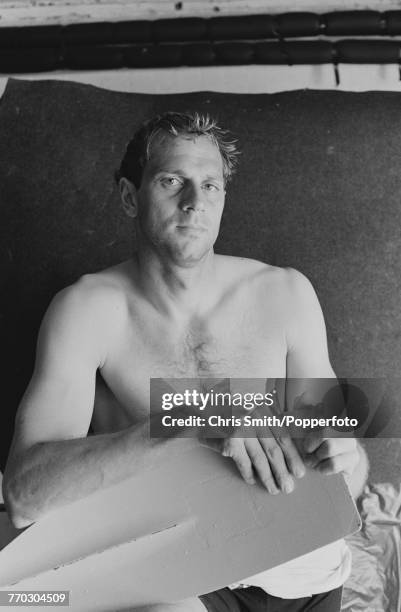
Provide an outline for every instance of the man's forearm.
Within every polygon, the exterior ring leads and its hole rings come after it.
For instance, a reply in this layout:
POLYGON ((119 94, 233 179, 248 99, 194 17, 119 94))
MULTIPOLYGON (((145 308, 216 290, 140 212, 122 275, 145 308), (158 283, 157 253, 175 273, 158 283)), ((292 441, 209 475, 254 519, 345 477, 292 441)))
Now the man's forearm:
POLYGON ((157 462, 167 442, 171 445, 183 444, 183 440, 169 438, 155 439, 149 438, 149 422, 142 424, 117 433, 97 435, 85 438, 38 443, 20 456, 12 458, 6 470, 3 483, 3 491, 7 509, 11 519, 17 528, 23 528, 36 521, 49 511, 84 497, 97 490, 119 482, 137 473, 150 463, 157 462))

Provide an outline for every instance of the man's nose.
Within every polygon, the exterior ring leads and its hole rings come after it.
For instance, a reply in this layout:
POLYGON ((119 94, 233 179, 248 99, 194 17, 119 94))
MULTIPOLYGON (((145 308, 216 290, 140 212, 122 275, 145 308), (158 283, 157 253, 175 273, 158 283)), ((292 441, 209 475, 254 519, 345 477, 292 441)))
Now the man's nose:
POLYGON ((185 187, 182 193, 181 206, 183 210, 187 211, 192 210, 197 212, 201 212, 205 210, 204 199, 204 195, 201 187, 193 183, 188 183, 185 187))

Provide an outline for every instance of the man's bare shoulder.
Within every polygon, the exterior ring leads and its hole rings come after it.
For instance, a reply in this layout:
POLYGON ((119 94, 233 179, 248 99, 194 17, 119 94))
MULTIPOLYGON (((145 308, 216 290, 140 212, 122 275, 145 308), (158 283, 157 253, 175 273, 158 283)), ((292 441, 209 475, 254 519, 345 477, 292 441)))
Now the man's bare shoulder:
POLYGON ((83 275, 73 286, 77 291, 82 291, 88 297, 92 295, 97 297, 103 297, 107 300, 121 300, 125 299, 129 282, 132 281, 132 262, 129 260, 97 272, 83 275))
POLYGON ((128 262, 120 264, 96 273, 86 274, 74 283, 56 294, 49 308, 48 314, 65 319, 74 319, 76 325, 83 324, 90 320, 93 325, 97 321, 101 324, 114 319, 126 311, 127 297, 127 276, 125 270, 128 262))
POLYGON ((305 275, 293 268, 274 266, 261 261, 247 258, 226 256, 217 256, 220 269, 225 276, 239 281, 242 279, 252 281, 262 290, 266 289, 271 295, 272 291, 277 292, 284 297, 297 299, 302 298, 303 294, 313 291, 311 284, 305 275))

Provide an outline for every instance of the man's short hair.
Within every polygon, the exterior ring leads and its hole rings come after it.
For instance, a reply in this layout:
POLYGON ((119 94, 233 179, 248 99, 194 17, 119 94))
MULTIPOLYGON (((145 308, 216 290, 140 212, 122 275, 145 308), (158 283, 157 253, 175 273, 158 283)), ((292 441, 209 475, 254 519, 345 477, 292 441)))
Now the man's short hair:
POLYGON ((160 137, 163 133, 175 137, 180 136, 190 138, 198 136, 206 136, 215 144, 221 154, 223 165, 223 176, 226 184, 235 171, 239 152, 236 147, 236 142, 227 131, 218 126, 217 122, 207 114, 193 113, 166 112, 143 123, 128 144, 120 168, 114 175, 117 183, 124 177, 131 181, 136 188, 140 187, 144 168, 151 155, 154 143, 160 141, 160 137))

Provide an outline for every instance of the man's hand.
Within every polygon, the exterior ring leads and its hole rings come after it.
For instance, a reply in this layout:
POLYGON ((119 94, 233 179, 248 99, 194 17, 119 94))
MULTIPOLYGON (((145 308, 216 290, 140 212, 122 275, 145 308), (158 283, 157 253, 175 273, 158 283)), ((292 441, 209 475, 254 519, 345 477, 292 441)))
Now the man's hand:
POLYGON ((303 445, 305 453, 305 464, 309 467, 316 469, 325 474, 332 474, 341 472, 348 477, 352 475, 358 464, 360 459, 357 442, 353 437, 344 438, 334 437, 327 438, 327 432, 322 431, 311 435, 304 440, 303 445))
POLYGON ((288 436, 274 437, 239 437, 241 433, 237 431, 235 435, 225 438, 209 438, 200 440, 202 444, 209 447, 225 456, 233 459, 243 479, 249 484, 255 484, 256 475, 271 494, 277 494, 281 491, 288 493, 294 490, 294 481, 293 477, 300 478, 306 473, 303 461, 293 441, 288 436))

